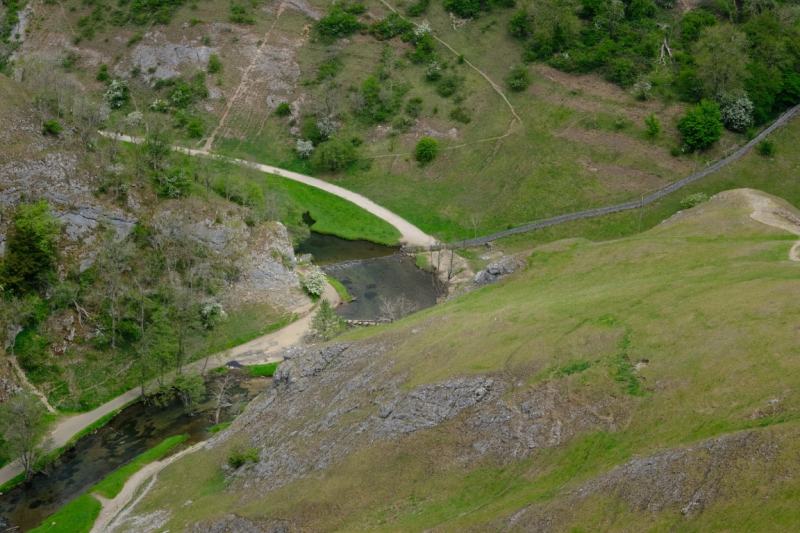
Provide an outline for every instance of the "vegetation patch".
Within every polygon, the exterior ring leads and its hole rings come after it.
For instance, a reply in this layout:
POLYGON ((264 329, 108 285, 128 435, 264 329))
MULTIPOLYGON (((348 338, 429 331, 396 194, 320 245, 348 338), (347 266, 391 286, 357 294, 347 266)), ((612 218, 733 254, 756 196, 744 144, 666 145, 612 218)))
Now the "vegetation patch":
POLYGON ((278 361, 277 362, 269 363, 253 365, 248 365, 247 370, 248 374, 253 377, 272 377, 279 365, 278 361))

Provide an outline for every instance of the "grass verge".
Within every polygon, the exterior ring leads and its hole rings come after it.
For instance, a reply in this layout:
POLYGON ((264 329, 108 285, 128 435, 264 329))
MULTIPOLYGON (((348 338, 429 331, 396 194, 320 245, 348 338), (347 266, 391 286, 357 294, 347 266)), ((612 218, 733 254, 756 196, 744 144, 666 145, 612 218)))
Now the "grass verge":
POLYGON ((328 274, 327 279, 328 283, 335 289, 341 300, 345 303, 351 302, 354 299, 345 286, 337 279, 329 275, 328 274))
POLYGON ((81 533, 90 531, 102 508, 101 503, 91 494, 95 492, 107 498, 112 498, 119 494, 125 483, 132 475, 146 465, 165 456, 177 446, 188 439, 188 435, 184 434, 169 437, 156 446, 142 453, 129 463, 111 473, 85 493, 71 501, 45 520, 43 524, 32 530, 34 532, 81 533))
POLYGON ((274 363, 269 363, 247 366, 247 370, 250 375, 254 377, 272 377, 274 374, 279 364, 278 362, 272 362, 274 363))

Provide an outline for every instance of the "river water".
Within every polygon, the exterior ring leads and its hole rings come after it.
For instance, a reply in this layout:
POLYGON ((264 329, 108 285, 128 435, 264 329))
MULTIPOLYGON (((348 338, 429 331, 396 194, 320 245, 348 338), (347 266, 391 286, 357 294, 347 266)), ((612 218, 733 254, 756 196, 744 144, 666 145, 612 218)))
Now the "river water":
MULTIPOLYGON (((81 439, 43 472, 36 474, 32 480, 0 496, 0 531, 16 527, 23 531, 36 527, 48 516, 85 491, 114 470, 172 435, 189 433, 188 445, 208 438, 215 406, 209 398, 190 415, 177 403, 160 409, 137 403, 125 409, 105 426, 81 439)), ((431 274, 417 268, 413 258, 400 253, 398 248, 378 245, 365 241, 351 241, 313 233, 296 248, 299 254, 309 253, 327 274, 342 282, 354 298, 352 302, 339 307, 336 312, 348 319, 373 320, 382 318, 390 308, 395 318, 435 304, 441 289, 431 274)), ((251 378, 239 370, 230 370, 236 378, 229 389, 230 406, 223 410, 221 420, 231 420, 241 411, 248 401, 268 386, 269 380, 264 378, 251 378)), ((212 372, 213 379, 219 379, 219 375, 212 372)), ((214 387, 209 382, 208 391, 214 387)))
MULTIPOLYGON (((187 445, 210 437, 208 429, 213 425, 214 402, 208 399, 198 407, 192 416, 177 402, 162 408, 149 407, 139 402, 125 409, 106 425, 80 440, 45 471, 35 475, 32 480, 0 496, 0 532, 14 526, 23 531, 36 527, 48 516, 85 491, 114 470, 172 435, 189 434, 187 445)), ((263 378, 251 378, 239 370, 231 370, 234 380, 228 386, 228 400, 231 405, 222 410, 220 421, 230 420, 240 412, 249 400, 268 386, 270 380, 263 378)), ((209 381, 208 392, 212 392, 213 384, 209 381)))
POLYGON ((382 246, 365 241, 348 241, 332 236, 313 233, 297 247, 297 253, 311 253, 316 264, 321 265, 325 273, 339 280, 355 300, 338 308, 337 312, 345 318, 356 320, 373 320, 388 318, 387 314, 393 314, 394 318, 435 305, 442 288, 434 275, 417 268, 413 258, 401 253, 398 248, 382 246))

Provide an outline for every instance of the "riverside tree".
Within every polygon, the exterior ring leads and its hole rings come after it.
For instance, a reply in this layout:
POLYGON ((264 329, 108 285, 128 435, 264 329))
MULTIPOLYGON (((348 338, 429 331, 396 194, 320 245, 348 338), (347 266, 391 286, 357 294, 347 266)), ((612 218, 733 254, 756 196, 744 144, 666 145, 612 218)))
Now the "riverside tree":
POLYGON ((45 409, 39 400, 30 392, 24 391, 18 393, 2 406, 0 410, 0 429, 4 437, 6 450, 10 457, 19 457, 26 479, 30 479, 35 472, 36 465, 43 455, 45 444, 43 438, 46 432, 45 409))

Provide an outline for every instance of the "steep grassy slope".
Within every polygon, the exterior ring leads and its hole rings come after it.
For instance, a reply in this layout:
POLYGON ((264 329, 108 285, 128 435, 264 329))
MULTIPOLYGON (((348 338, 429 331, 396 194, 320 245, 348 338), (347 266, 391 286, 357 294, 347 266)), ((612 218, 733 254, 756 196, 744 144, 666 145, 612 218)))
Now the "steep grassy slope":
MULTIPOLYGON (((295 354, 279 371, 274 388, 206 449, 168 468, 134 513, 178 531, 196 522, 259 530, 282 524, 296 529, 399 530, 574 529, 674 529, 785 530, 799 527, 800 513, 791 503, 800 490, 798 333, 800 264, 788 260, 788 251, 798 237, 751 219, 754 192, 738 191, 723 194, 640 235, 611 242, 563 241, 535 249, 526 272, 390 326, 351 333, 343 346, 295 354), (259 450, 260 460, 236 471, 224 466, 231 450, 259 450)), ((778 199, 767 211, 797 223, 798 212, 778 199)))

